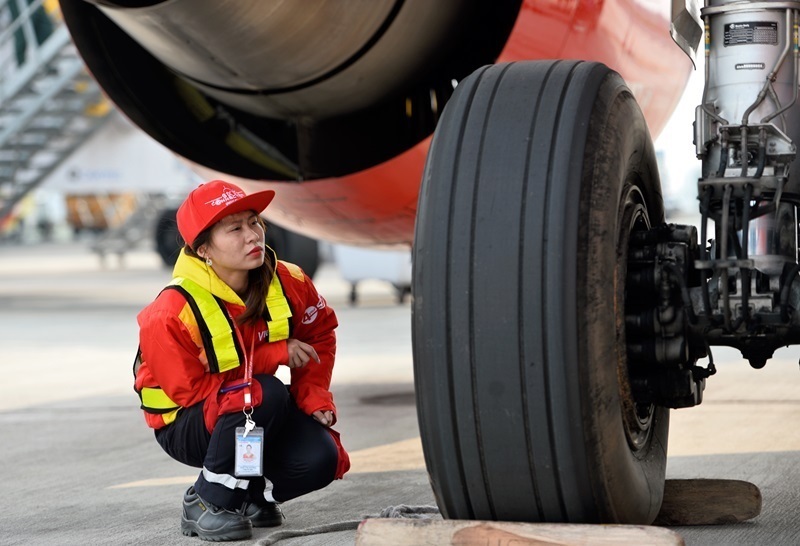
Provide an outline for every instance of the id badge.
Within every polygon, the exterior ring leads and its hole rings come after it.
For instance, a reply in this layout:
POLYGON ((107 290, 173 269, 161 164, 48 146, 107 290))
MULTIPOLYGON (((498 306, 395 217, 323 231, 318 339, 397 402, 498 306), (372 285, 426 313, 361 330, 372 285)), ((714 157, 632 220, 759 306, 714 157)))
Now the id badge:
POLYGON ((235 466, 234 473, 236 477, 254 477, 263 475, 263 449, 264 431, 262 427, 255 427, 247 433, 245 427, 237 427, 235 430, 235 466))

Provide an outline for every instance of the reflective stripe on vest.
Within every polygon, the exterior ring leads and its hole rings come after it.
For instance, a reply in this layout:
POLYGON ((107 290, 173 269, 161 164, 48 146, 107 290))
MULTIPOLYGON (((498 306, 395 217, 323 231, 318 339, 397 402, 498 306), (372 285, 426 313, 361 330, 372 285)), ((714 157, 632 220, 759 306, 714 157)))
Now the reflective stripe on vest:
MULTIPOLYGON (((239 366, 243 355, 233 330, 233 325, 222 301, 189 279, 177 278, 166 289, 177 289, 183 294, 191 308, 198 326, 211 372, 223 372, 239 366)), ((268 341, 273 342, 288 339, 290 331, 291 306, 286 298, 276 270, 270 283, 266 299, 267 313, 268 341)), ((158 387, 144 387, 140 393, 141 409, 151 413, 161 414, 166 425, 175 420, 180 406, 173 401, 158 387)), ((141 354, 139 350, 134 363, 134 377, 141 362, 141 354)))
POLYGON ((168 397, 161 388, 155 387, 156 388, 144 387, 140 393, 141 405, 142 409, 146 410, 152 413, 167 413, 180 407, 168 397))
POLYGON ((288 301, 285 296, 276 269, 269 286, 266 299, 267 313, 268 341, 273 342, 288 339, 290 332, 290 322, 289 320, 292 316, 292 312, 288 301))
MULTIPOLYGON (((140 408, 143 410, 153 414, 161 414, 166 425, 175 420, 180 406, 174 402, 158 387, 144 387, 142 390, 137 392, 141 401, 140 408)), ((141 356, 141 350, 139 347, 134 361, 133 370, 135 378, 142 363, 141 356)))
POLYGON ((167 288, 177 289, 183 293, 193 311, 205 349, 210 371, 214 373, 223 372, 239 367, 244 355, 235 335, 232 321, 222 301, 193 281, 183 278, 175 278, 167 288))

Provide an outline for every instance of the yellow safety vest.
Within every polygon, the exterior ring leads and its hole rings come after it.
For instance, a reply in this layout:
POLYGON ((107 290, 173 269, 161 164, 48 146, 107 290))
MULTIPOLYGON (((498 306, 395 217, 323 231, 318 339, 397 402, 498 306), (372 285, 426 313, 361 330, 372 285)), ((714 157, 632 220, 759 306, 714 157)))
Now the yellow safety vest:
MULTIPOLYGON (((238 367, 243 360, 244 354, 234 329, 232 319, 225 308, 223 301, 206 290, 190 279, 176 277, 165 289, 177 290, 183 294, 192 310, 199 329, 211 373, 224 372, 238 367)), ((266 298, 266 315, 268 341, 273 342, 288 339, 290 335, 292 311, 281 285, 276 269, 269 286, 266 298)), ((166 425, 174 421, 180 406, 173 401, 158 387, 145 387, 138 393, 141 401, 141 409, 150 413, 162 414, 166 425)), ((141 363, 141 350, 139 347, 134 364, 134 378, 141 363)))

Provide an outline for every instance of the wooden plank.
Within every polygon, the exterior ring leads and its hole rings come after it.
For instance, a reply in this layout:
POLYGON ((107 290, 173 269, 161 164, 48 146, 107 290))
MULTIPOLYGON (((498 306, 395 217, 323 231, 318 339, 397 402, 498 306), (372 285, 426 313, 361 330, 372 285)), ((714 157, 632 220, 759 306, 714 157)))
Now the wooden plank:
POLYGON ((750 482, 735 480, 712 479, 687 479, 683 480, 666 480, 663 504, 654 525, 673 526, 709 525, 729 524, 741 522, 757 517, 761 513, 762 499, 759 488, 750 482))
POLYGON ((506 545, 523 546, 617 546, 646 544, 652 546, 684 546, 685 542, 680 535, 668 529, 648 526, 568 524, 542 524, 507 522, 392 518, 380 519, 364 519, 356 534, 355 546, 417 546, 425 544, 460 546, 502 546, 506 545))
MULTIPOLYGON (((356 546, 416 546, 422 544, 461 546, 507 545, 546 546, 550 545, 571 546, 602 546, 637 544, 681 546, 685 544, 680 535, 667 529, 653 526, 565 524, 542 524, 507 522, 390 518, 383 519, 363 520, 356 534, 356 546)), ((737 523, 751 519, 760 514, 762 502, 760 490, 750 482, 735 480, 707 479, 666 480, 663 504, 654 525, 667 526, 711 525, 737 523)))

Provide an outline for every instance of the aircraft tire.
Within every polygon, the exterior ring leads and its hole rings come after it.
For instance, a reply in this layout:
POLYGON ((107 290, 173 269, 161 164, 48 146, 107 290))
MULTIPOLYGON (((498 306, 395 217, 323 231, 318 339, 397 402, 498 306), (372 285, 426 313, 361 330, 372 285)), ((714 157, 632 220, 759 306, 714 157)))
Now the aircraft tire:
POLYGON ((601 64, 575 61, 539 61, 499 64, 481 68, 459 84, 435 132, 423 177, 414 244, 412 331, 417 410, 426 465, 438 506, 446 518, 551 522, 651 524, 660 509, 664 489, 669 409, 635 403, 628 382, 624 308, 628 240, 632 231, 663 223, 664 213, 656 162, 647 125, 633 96, 618 74, 601 64))
POLYGON ((165 208, 161 212, 156 223, 155 232, 155 242, 156 250, 162 260, 163 265, 170 268, 174 266, 184 244, 177 227, 176 218, 177 208, 165 208))
POLYGON ((293 263, 301 267, 309 278, 313 278, 320 264, 318 244, 316 240, 288 230, 274 224, 269 224, 266 235, 266 244, 276 251, 278 259, 293 263))

